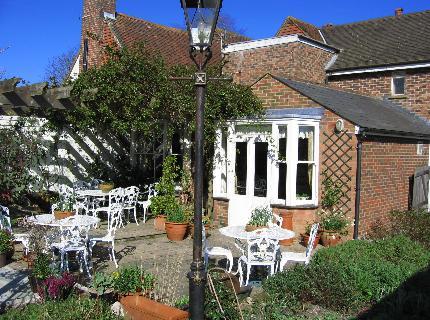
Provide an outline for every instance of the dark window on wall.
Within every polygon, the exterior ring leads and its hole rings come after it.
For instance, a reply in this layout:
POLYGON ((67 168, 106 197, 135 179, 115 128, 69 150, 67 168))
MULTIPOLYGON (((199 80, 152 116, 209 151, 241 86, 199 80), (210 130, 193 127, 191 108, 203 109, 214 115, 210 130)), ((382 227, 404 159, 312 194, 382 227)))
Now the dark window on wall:
POLYGON ((247 142, 236 142, 236 158, 235 169, 236 175, 235 177, 236 181, 236 194, 242 195, 246 195, 246 191, 247 169, 247 142))
POLYGON ((399 73, 394 73, 392 77, 392 95, 404 95, 405 93, 405 73, 401 72, 399 73))
POLYGON ((267 193, 267 169, 268 147, 268 142, 255 142, 255 165, 254 188, 254 196, 259 197, 266 197, 267 193))
POLYGON ((280 138, 279 141, 279 152, 278 159, 279 157, 278 166, 279 170, 278 189, 278 199, 286 199, 286 184, 287 174, 286 153, 286 138, 280 138))

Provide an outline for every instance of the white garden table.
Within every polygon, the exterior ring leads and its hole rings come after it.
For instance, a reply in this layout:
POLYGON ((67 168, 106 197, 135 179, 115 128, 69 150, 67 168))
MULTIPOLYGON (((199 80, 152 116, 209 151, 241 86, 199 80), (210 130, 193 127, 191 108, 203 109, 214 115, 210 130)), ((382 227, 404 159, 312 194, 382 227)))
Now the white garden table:
MULTIPOLYGON (((223 227, 219 229, 220 233, 225 236, 237 239, 242 240, 252 239, 258 237, 258 233, 252 232, 248 232, 245 230, 245 226, 226 226, 228 227, 223 227)), ((276 240, 283 240, 290 239, 295 237, 295 232, 290 230, 281 228, 277 226, 269 227, 263 229, 259 229, 263 233, 271 239, 276 240)))
POLYGON ((100 219, 96 217, 92 216, 82 215, 75 215, 68 218, 58 220, 51 214, 41 214, 26 218, 28 219, 26 220, 32 224, 39 225, 64 228, 66 228, 75 226, 79 226, 79 228, 90 228, 97 225, 100 221, 100 219))
POLYGON ((103 192, 102 190, 98 189, 91 189, 87 190, 80 190, 76 191, 76 195, 79 196, 94 197, 98 197, 103 198, 108 196, 109 194, 109 192, 103 192))

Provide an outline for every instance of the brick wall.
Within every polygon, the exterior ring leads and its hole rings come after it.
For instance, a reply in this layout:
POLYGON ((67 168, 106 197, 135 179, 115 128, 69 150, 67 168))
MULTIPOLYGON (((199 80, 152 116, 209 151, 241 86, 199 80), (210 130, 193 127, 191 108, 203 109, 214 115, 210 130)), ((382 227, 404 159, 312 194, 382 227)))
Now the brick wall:
POLYGON ((283 45, 279 45, 261 48, 230 53, 226 57, 226 64, 223 70, 224 74, 231 74, 236 82, 249 85, 253 83, 266 73, 271 73, 277 76, 280 76, 304 80, 317 83, 323 83, 325 79, 325 66, 333 55, 323 50, 300 43, 296 42, 283 45))
MULTIPOLYGON (((430 120, 430 69, 418 69, 406 71, 405 96, 400 98, 393 99, 394 102, 399 103, 406 108, 430 120)), ((334 86, 361 94, 378 97, 391 97, 391 72, 380 72, 378 73, 367 73, 354 75, 332 76, 328 78, 330 84, 334 86)))
POLYGON ((426 145, 424 155, 417 155, 417 149, 416 142, 407 140, 380 138, 374 138, 363 141, 362 154, 362 179, 361 192, 360 215, 360 235, 362 236, 369 232, 372 226, 387 219, 390 211, 395 210, 408 210, 409 177, 413 175, 416 168, 428 165, 428 148, 426 145))
MULTIPOLYGON (((104 12, 115 14, 116 10, 116 0, 84 0, 82 22, 81 45, 81 53, 83 53, 83 48, 84 38, 88 39, 88 68, 98 65, 102 62, 102 46, 104 31, 104 12)), ((81 60, 81 71, 82 69, 82 58, 81 60)))
POLYGON ((228 211, 229 201, 228 199, 218 198, 214 198, 213 212, 214 214, 214 224, 217 226, 227 226, 228 224, 228 211))

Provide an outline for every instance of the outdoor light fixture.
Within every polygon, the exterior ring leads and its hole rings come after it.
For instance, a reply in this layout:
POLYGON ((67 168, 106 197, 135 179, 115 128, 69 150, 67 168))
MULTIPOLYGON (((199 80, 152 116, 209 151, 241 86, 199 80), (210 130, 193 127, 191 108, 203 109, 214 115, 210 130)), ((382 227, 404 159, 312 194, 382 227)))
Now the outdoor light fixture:
POLYGON ((189 36, 190 43, 190 47, 203 51, 211 46, 222 3, 222 0, 181 0, 181 4, 184 11, 185 19, 189 36))
POLYGON ((181 4, 184 12, 189 38, 190 52, 190 56, 196 65, 198 70, 193 77, 196 89, 197 100, 196 123, 194 149, 195 156, 194 167, 194 225, 193 258, 188 276, 189 280, 190 315, 192 320, 204 320, 204 301, 206 281, 207 276, 206 267, 202 255, 202 243, 203 183, 204 166, 203 161, 204 129, 204 110, 207 79, 205 68, 212 55, 211 47, 222 3, 222 0, 181 0, 181 4))

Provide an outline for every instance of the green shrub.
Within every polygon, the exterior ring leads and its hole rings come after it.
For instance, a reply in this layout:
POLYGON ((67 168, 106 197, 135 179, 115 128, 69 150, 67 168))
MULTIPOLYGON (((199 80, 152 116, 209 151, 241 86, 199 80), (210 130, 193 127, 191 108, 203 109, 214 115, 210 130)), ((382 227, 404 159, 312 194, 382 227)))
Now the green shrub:
POLYGON ((154 275, 148 272, 145 272, 141 267, 137 266, 128 266, 122 268, 117 272, 113 272, 113 287, 116 292, 120 294, 126 294, 139 292, 146 295, 150 293, 154 289, 155 279, 154 275))
POLYGON ((355 312, 380 300, 395 291, 405 281, 421 270, 427 267, 430 261, 430 254, 425 248, 404 236, 397 236, 386 240, 368 241, 361 240, 351 241, 335 247, 319 250, 307 267, 298 265, 286 272, 280 273, 268 279, 263 285, 267 295, 267 309, 278 306, 277 310, 284 312, 296 311, 305 303, 312 303, 332 310, 346 312, 355 312))
POLYGON ((81 298, 76 296, 72 296, 63 301, 48 301, 42 304, 31 304, 22 309, 12 309, 3 315, 0 316, 0 319, 9 320, 27 320, 31 319, 44 320, 52 319, 61 320, 91 319, 106 320, 120 319, 111 313, 109 305, 99 299, 95 300, 87 298, 81 298))
POLYGON ((0 230, 0 254, 6 254, 12 251, 13 249, 13 238, 9 231, 4 230, 0 230))

